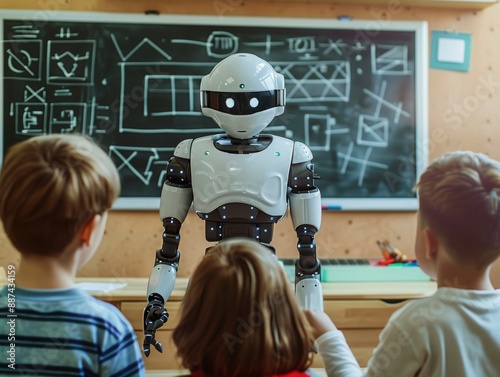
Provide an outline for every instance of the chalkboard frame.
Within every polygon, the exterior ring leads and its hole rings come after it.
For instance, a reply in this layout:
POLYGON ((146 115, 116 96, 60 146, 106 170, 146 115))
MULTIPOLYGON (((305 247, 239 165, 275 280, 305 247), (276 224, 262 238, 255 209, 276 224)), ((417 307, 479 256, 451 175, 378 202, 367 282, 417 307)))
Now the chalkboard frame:
MULTIPOLYGON (((81 22, 90 21, 95 22, 152 24, 205 25, 262 27, 271 25, 278 28, 282 27, 302 29, 347 30, 359 30, 360 38, 373 38, 381 31, 408 31, 414 33, 415 47, 415 129, 416 137, 415 154, 413 158, 414 168, 416 172, 415 182, 428 164, 428 154, 427 149, 428 131, 428 34, 426 21, 351 20, 291 18, 261 17, 170 15, 154 15, 119 13, 49 11, 39 10, 32 11, 18 10, 2 10, 0 17, 0 38, 3 47, 4 35, 4 20, 29 20, 40 23, 55 21, 81 22)), ((323 210, 377 211, 414 211, 418 209, 418 200, 416 196, 405 198, 344 198, 322 197, 323 210)), ((119 197, 112 209, 123 210, 157 210, 159 206, 159 193, 157 198, 147 197, 119 197)), ((0 106, 0 135, 4 135, 3 125, 4 113, 4 105, 3 100, 0 106)), ((3 68, 0 77, 0 99, 4 94, 4 75, 3 68)), ((0 166, 4 154, 2 141, 0 145, 0 166)), ((0 56, 0 67, 4 67, 3 52, 0 56)))

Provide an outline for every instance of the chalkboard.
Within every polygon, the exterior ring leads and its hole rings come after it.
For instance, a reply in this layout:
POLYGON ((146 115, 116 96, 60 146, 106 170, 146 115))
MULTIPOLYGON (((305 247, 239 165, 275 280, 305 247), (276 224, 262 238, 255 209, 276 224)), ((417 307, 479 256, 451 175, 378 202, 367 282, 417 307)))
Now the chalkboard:
POLYGON ((254 53, 271 63, 276 70, 284 75, 287 93, 285 113, 274 119, 264 132, 304 142, 312 149, 324 208, 355 210, 416 210, 417 201, 413 188, 420 173, 427 163, 425 147, 427 124, 427 24, 423 22, 404 22, 310 19, 113 14, 73 12, 2 11, 1 98, 2 141, 0 158, 12 144, 39 134, 76 132, 90 135, 106 149, 118 168, 122 179, 122 191, 115 209, 157 209, 166 165, 177 143, 185 139, 222 132, 212 119, 202 115, 199 102, 199 81, 222 59, 236 52, 254 53))

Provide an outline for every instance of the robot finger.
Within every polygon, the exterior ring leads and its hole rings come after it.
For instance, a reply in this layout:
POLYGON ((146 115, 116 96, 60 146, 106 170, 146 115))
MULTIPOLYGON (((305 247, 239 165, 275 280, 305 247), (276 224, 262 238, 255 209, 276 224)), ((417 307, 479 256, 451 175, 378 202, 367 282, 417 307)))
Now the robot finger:
POLYGON ((153 340, 154 342, 154 338, 153 334, 146 334, 143 343, 143 348, 145 356, 148 357, 150 353, 150 345, 153 340))
POLYGON ((162 326, 162 325, 168 321, 169 317, 169 315, 167 311, 165 310, 156 310, 154 314, 155 314, 155 317, 160 317, 156 319, 153 324, 153 330, 155 330, 162 326))
POLYGON ((154 339, 151 340, 151 343, 148 343, 146 339, 145 338, 143 345, 144 353, 147 358, 150 354, 150 344, 153 344, 153 345, 158 352, 162 353, 163 351, 163 349, 162 344, 154 339))
POLYGON ((161 343, 153 339, 152 343, 157 351, 161 353, 163 352, 163 348, 161 343))

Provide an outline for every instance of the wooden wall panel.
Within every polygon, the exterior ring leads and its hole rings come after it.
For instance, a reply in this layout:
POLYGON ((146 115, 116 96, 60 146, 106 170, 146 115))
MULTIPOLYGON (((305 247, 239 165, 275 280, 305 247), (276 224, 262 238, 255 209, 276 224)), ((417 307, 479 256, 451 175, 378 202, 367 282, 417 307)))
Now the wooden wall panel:
MULTIPOLYGON (((430 30, 454 30, 473 34, 471 71, 467 73, 436 70, 429 70, 429 150, 431 160, 447 151, 466 149, 485 153, 500 160, 500 51, 494 42, 500 38, 500 5, 494 5, 481 10, 417 8, 398 5, 398 1, 388 2, 386 6, 338 5, 333 1, 274 1, 224 0, 179 2, 174 0, 158 0, 143 2, 132 0, 28 0, 24 1, 2 0, 3 9, 38 9, 37 17, 42 20, 61 10, 123 12, 142 12, 153 9, 170 14, 206 14, 223 16, 262 16, 334 18, 340 15, 349 15, 356 19, 367 19, 382 26, 388 20, 428 20, 430 30), (478 90, 487 93, 487 99, 478 94, 478 90)), ((319 257, 376 257, 380 255, 376 245, 377 239, 389 239, 408 255, 412 257, 416 220, 415 212, 324 212, 322 228, 317 237, 319 257)), ((155 249, 160 246, 162 229, 157 211, 133 212, 111 212, 104 241, 95 257, 80 272, 80 276, 148 276, 154 260, 155 249)), ((204 224, 194 214, 190 214, 182 228, 180 276, 189 276, 201 258, 208 244, 204 239, 204 224)), ((295 237, 290 218, 286 217, 276 228, 274 243, 281 257, 296 257, 295 237)), ((18 257, 4 234, 0 231, 0 264, 17 263, 18 257)), ((500 261, 493 271, 495 284, 500 288, 500 261)))

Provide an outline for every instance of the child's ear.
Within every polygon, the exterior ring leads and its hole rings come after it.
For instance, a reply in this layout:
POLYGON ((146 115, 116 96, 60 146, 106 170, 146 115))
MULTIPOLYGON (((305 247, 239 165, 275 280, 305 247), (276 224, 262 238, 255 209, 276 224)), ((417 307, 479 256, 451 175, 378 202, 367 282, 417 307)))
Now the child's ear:
POLYGON ((425 249, 425 254, 427 258, 432 260, 435 259, 439 249, 439 242, 438 238, 434 232, 429 228, 425 227, 422 231, 424 239, 425 249))
POLYGON ((84 226, 82 229, 81 234, 81 240, 84 245, 89 246, 90 244, 91 237, 96 224, 97 216, 99 216, 100 215, 95 215, 91 217, 91 219, 84 226))

